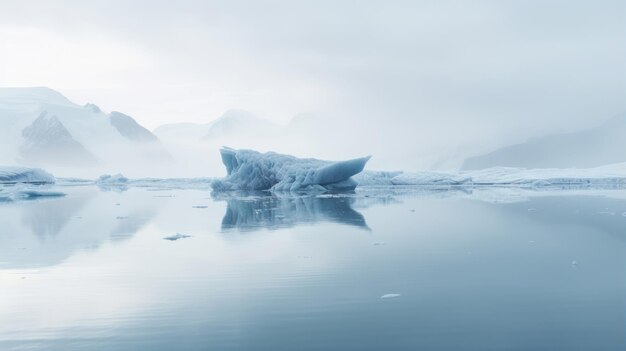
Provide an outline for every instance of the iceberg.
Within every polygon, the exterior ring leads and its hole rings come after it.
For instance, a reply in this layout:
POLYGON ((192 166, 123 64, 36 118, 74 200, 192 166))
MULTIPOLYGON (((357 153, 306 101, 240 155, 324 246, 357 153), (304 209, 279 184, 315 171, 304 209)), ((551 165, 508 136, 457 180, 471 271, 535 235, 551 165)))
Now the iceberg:
POLYGON ((352 177, 363 170, 370 156, 344 161, 333 162, 314 159, 301 159, 293 156, 280 154, 272 152, 262 153, 256 151, 243 149, 239 150, 223 147, 220 151, 221 157, 227 171, 227 176, 223 179, 212 182, 213 189, 217 191, 238 190, 261 190, 284 191, 319 190, 354 190, 358 184, 352 177))
POLYGON ((18 167, 12 167, 0 166, 0 184, 30 183, 43 184, 50 184, 55 183, 55 179, 53 175, 41 169, 36 168, 18 167))
POLYGON ((117 174, 113 175, 106 174, 100 176, 95 182, 99 189, 103 191, 111 191, 120 192, 127 191, 129 187, 129 179, 121 174, 117 174))
POLYGON ((99 185, 125 185, 128 183, 129 179, 124 176, 123 175, 118 173, 119 174, 111 175, 108 174, 102 175, 95 181, 99 185))

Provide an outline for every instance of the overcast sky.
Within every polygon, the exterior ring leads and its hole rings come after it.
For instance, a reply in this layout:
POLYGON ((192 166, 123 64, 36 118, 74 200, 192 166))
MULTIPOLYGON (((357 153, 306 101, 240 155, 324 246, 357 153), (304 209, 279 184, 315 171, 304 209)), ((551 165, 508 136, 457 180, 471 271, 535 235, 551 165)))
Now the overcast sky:
POLYGON ((626 1, 603 1, 305 1, 53 1, 3 0, 0 4, 0 86, 49 86, 78 103, 94 102, 107 111, 118 110, 131 115, 150 129, 164 123, 181 121, 208 122, 230 108, 246 109, 283 124, 299 112, 331 117, 342 129, 354 125, 353 133, 379 138, 378 142, 396 153, 404 147, 441 150, 437 154, 450 156, 466 147, 496 144, 549 132, 583 128, 626 111, 626 1))

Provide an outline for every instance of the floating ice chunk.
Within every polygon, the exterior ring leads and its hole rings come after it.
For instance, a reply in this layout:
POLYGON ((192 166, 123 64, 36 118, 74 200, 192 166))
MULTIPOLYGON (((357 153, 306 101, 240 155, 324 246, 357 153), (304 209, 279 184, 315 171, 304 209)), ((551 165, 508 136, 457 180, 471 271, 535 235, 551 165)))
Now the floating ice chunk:
POLYGON ((209 206, 203 205, 194 205, 196 206, 192 206, 192 208, 197 209, 204 209, 208 207, 209 206))
POLYGON ((54 176, 44 170, 35 168, 19 167, 12 167, 0 166, 0 184, 28 183, 49 184, 56 182, 54 176))
POLYGON ((352 190, 359 184, 350 177, 362 171, 370 156, 346 161, 333 162, 314 159, 300 159, 293 156, 279 154, 271 152, 261 153, 251 150, 237 150, 225 147, 220 150, 222 159, 227 171, 227 177, 213 182, 212 186, 214 190, 268 190, 287 191, 310 190, 352 190))
POLYGON ((101 175, 96 181, 96 183, 100 189, 100 190, 104 191, 108 191, 121 192, 128 190, 130 184, 129 179, 125 177, 121 174, 117 174, 113 175, 105 174, 107 175, 101 175))
POLYGON ((375 246, 382 246, 386 245, 386 242, 372 242, 372 245, 375 246))
POLYGON ((168 236, 163 238, 163 239, 171 241, 175 241, 181 239, 183 239, 191 237, 191 235, 181 234, 182 233, 177 233, 174 235, 168 236))
POLYGON ((97 179, 96 183, 100 185, 125 185, 127 184, 129 180, 121 174, 112 175, 106 174, 107 175, 102 175, 97 179))
POLYGON ((400 294, 394 293, 389 293, 391 294, 386 294, 381 296, 380 298, 383 299, 396 298, 401 296, 400 294))

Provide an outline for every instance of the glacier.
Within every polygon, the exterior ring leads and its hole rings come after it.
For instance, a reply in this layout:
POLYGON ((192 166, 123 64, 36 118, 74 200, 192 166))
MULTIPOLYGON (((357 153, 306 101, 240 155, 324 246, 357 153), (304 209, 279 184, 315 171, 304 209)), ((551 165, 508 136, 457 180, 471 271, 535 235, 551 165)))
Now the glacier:
POLYGON ((358 184, 352 177, 363 170, 370 156, 344 161, 333 162, 309 158, 303 159, 292 156, 272 152, 262 153, 252 150, 243 149, 239 150, 223 147, 220 151, 221 157, 227 171, 227 177, 212 182, 212 188, 217 191, 238 190, 261 190, 284 191, 317 190, 354 190, 358 184))

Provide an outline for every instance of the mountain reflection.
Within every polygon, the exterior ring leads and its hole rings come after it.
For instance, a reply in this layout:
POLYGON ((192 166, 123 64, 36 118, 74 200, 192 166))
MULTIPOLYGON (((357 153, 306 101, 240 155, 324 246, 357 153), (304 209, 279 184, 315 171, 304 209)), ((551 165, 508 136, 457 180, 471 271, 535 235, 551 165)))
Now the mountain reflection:
POLYGON ((312 195, 293 197, 289 196, 285 197, 264 193, 260 194, 248 193, 244 196, 234 196, 222 195, 219 199, 227 201, 226 212, 222 220, 221 229, 225 231, 236 229, 240 231, 253 231, 261 229, 277 229, 291 227, 303 224, 313 224, 319 222, 331 222, 349 225, 369 229, 362 214, 356 211, 352 207, 356 200, 354 197, 346 196, 322 195, 312 195))
POLYGON ((108 242, 118 242, 129 239, 144 226, 157 214, 158 206, 139 196, 133 197, 116 193, 108 193, 100 192, 91 187, 64 188, 69 194, 65 197, 44 201, 34 201, 6 204, 0 207, 0 222, 2 226, 0 233, 0 269, 31 268, 51 266, 62 262, 79 250, 93 250, 108 242))

